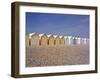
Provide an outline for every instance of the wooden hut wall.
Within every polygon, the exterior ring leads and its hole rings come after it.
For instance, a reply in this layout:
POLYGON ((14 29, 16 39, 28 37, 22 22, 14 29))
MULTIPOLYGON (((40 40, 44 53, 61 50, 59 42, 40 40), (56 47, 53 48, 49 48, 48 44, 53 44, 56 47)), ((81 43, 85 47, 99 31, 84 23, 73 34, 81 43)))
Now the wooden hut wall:
POLYGON ((48 37, 45 35, 44 34, 41 38, 41 46, 47 46, 48 44, 48 37))
POLYGON ((31 40, 30 43, 31 41, 31 46, 39 46, 40 42, 39 41, 39 35, 37 34, 31 36, 31 40))
POLYGON ((61 38, 57 37, 55 39, 55 45, 58 46, 60 45, 60 39, 61 38))
POLYGON ((65 40, 63 36, 60 40, 60 44, 63 45, 65 45, 65 40))
POLYGON ((54 46, 55 45, 54 41, 55 43, 55 38, 52 36, 50 36, 48 40, 49 47, 50 46, 54 46))

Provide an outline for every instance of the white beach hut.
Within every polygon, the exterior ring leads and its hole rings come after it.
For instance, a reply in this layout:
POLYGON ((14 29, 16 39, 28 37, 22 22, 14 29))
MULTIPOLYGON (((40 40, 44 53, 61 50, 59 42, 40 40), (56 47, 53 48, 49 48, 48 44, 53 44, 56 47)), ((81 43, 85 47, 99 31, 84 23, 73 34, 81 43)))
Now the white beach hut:
POLYGON ((72 43, 72 36, 64 36, 65 41, 65 45, 71 45, 72 43))
POLYGON ((77 44, 81 44, 81 38, 79 37, 77 37, 77 44))
POLYGON ((65 41, 65 45, 68 45, 68 37, 66 36, 64 36, 65 41))

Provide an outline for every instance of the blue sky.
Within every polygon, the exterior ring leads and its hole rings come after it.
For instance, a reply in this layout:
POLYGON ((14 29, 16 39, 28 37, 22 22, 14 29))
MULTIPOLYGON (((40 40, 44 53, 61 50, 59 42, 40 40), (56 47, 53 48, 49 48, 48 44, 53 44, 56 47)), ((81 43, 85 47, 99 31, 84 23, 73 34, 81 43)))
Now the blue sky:
POLYGON ((81 15, 65 14, 59 14, 43 13, 38 13, 26 12, 26 33, 36 32, 37 33, 42 33, 51 34, 62 35, 77 36, 89 38, 89 15, 81 15))

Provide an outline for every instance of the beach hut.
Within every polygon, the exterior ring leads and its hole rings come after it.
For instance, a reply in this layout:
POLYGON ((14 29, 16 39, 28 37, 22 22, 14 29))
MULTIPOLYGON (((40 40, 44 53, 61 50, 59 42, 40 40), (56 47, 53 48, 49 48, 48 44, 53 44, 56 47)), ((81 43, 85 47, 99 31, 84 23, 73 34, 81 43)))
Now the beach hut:
POLYGON ((77 37, 77 44, 81 44, 81 38, 77 37))
POLYGON ((68 36, 68 44, 71 45, 72 43, 72 38, 73 40, 72 36, 68 36))
POLYGON ((76 45, 77 43, 77 37, 73 37, 72 40, 72 44, 76 45))
POLYGON ((55 39, 53 35, 47 35, 48 37, 48 45, 50 46, 54 46, 55 44, 54 45, 55 39))
POLYGON ((89 44, 89 39, 86 39, 86 44, 89 44))
POLYGON ((60 37, 56 35, 54 35, 55 39, 54 45, 55 44, 57 46, 61 45, 60 44, 60 37))
POLYGON ((68 36, 64 36, 65 41, 65 45, 69 45, 69 40, 68 36))
POLYGON ((84 38, 81 38, 81 44, 84 44, 84 38))
POLYGON ((83 38, 83 44, 87 44, 86 38, 83 38))
POLYGON ((65 41, 64 36, 59 36, 60 38, 60 45, 65 45, 65 41))
POLYGON ((71 36, 68 36, 69 40, 69 45, 73 45, 74 41, 73 39, 75 38, 71 36))
POLYGON ((39 46, 40 44, 40 38, 38 34, 34 33, 33 33, 31 34, 30 35, 30 39, 31 37, 30 42, 31 46, 39 46))
POLYGON ((25 38, 25 42, 26 46, 30 46, 30 41, 29 34, 26 34, 25 38))
POLYGON ((40 42, 41 46, 46 46, 50 43, 48 43, 48 38, 46 34, 43 34, 41 37, 41 41, 40 42))
POLYGON ((89 44, 89 39, 85 38, 83 38, 83 44, 89 44))

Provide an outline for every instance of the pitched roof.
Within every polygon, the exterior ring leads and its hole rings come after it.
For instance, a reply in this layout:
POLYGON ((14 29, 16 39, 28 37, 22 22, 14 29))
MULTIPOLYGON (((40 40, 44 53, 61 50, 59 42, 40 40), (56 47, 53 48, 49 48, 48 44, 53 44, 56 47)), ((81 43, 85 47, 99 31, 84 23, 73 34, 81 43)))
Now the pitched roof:
POLYGON ((30 39, 32 37, 30 36, 37 34, 35 33, 30 33, 29 36, 30 39))
POLYGON ((53 34, 54 38, 58 37, 58 35, 54 35, 53 34))
POLYGON ((47 37, 51 37, 53 35, 49 34, 48 33, 47 37))

